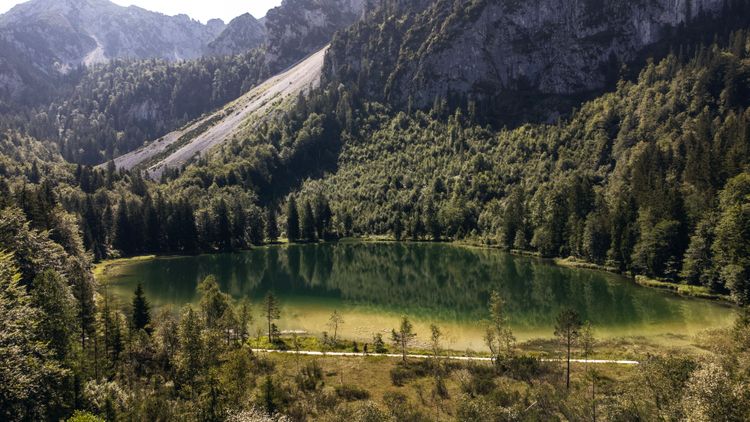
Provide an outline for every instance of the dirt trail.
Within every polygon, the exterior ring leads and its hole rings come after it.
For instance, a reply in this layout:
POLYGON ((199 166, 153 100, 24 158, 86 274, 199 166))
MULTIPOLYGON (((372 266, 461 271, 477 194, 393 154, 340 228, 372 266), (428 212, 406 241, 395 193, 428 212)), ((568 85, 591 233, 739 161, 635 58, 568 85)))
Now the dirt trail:
MULTIPOLYGON (((402 358, 402 354, 382 354, 370 353, 370 354, 350 352, 331 352, 309 351, 281 350, 269 349, 252 349, 253 352, 262 353, 287 354, 297 354, 307 356, 312 356, 353 357, 363 357, 368 356, 377 357, 402 358)), ((571 363, 609 364, 628 365, 639 365, 641 362, 630 360, 611 360, 591 359, 587 360, 581 359, 571 359, 571 363)), ((482 361, 491 362, 491 358, 487 357, 459 356, 440 356, 440 359, 464 361, 482 361)), ((428 359, 433 357, 431 355, 411 354, 407 354, 407 358, 422 359, 428 359)), ((564 362, 564 359, 539 359, 543 362, 564 362)))
POLYGON ((269 79, 215 113, 204 117, 137 150, 114 159, 116 167, 129 170, 145 163, 150 164, 146 172, 154 179, 159 179, 165 168, 178 168, 186 164, 197 155, 201 154, 231 138, 251 119, 261 117, 270 111, 271 107, 276 106, 291 97, 296 97, 299 93, 319 84, 327 46, 284 72, 269 79))

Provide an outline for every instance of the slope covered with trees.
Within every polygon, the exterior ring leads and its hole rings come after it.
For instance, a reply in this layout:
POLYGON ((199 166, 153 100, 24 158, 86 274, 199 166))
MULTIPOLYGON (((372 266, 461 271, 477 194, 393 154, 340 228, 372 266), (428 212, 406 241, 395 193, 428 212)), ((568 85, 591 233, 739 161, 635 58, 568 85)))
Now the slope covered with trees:
POLYGON ((300 205, 322 195, 330 202, 339 234, 392 234, 399 238, 428 239, 474 239, 512 249, 535 251, 544 256, 573 256, 636 274, 706 285, 719 292, 731 290, 739 301, 748 300, 743 278, 717 269, 748 267, 738 261, 745 238, 730 238, 715 232, 725 225, 734 233, 742 233, 748 160, 748 83, 747 34, 736 32, 725 49, 715 44, 699 48, 690 58, 673 55, 646 67, 635 82, 620 82, 616 91, 587 103, 567 121, 552 125, 526 125, 514 130, 496 131, 477 125, 474 107, 452 111, 441 101, 430 112, 394 113, 378 103, 360 102, 345 88, 321 90, 317 96, 302 102, 284 120, 269 125, 253 138, 228 144, 211 158, 187 169, 169 188, 187 190, 232 180, 257 192, 261 204, 276 200, 302 182, 300 205))

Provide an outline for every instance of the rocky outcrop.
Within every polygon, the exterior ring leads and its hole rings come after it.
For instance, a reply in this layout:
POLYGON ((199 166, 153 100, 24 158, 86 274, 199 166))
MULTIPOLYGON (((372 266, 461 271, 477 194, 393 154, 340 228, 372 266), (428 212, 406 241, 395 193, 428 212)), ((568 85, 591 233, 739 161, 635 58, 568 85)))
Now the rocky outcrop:
POLYGON ((523 0, 466 0, 461 8, 452 0, 438 0, 420 14, 406 10, 401 18, 383 11, 349 30, 333 42, 326 69, 327 77, 360 82, 371 96, 403 105, 411 99, 415 106, 430 106, 436 98, 445 98, 456 94, 480 99, 505 92, 522 91, 553 95, 565 95, 595 90, 604 87, 607 66, 630 61, 645 47, 660 40, 668 28, 688 23, 699 14, 711 14, 720 10, 725 0, 523 0))
POLYGON ((368 4, 367 0, 284 0, 280 6, 269 11, 266 17, 266 26, 268 35, 267 46, 267 56, 271 72, 280 71, 304 57, 329 43, 334 33, 349 26, 361 18, 368 4))
POLYGON ((263 45, 266 40, 266 28, 263 20, 258 20, 248 13, 246 13, 232 20, 218 37, 208 45, 206 52, 207 54, 216 56, 241 54, 263 45))

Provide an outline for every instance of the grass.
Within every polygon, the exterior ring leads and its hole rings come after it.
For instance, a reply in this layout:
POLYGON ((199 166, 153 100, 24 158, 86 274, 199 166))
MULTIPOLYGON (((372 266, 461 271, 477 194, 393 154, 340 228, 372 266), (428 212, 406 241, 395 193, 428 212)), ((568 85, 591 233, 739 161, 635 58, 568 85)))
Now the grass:
MULTIPOLYGON (((282 380, 288 383, 295 383, 295 377, 306 364, 315 361, 322 367, 324 387, 336 390, 349 390, 366 391, 370 399, 382 407, 386 405, 383 397, 390 393, 399 393, 405 395, 408 399, 409 406, 437 421, 454 420, 459 401, 464 395, 463 384, 468 373, 482 373, 481 367, 490 367, 489 362, 451 362, 451 372, 444 378, 448 398, 438 403, 433 397, 434 380, 430 372, 406 379, 401 386, 394 385, 391 376, 392 371, 403 369, 408 370, 416 361, 403 365, 400 360, 373 355, 365 357, 342 357, 328 356, 318 357, 259 353, 260 356, 273 362, 282 380)), ((602 365, 596 367, 601 381, 599 395, 615 395, 617 386, 637 373, 638 368, 619 365, 602 365)), ((532 384, 504 376, 492 376, 493 382, 507 391, 517 391, 523 394, 532 390, 532 384)), ((571 388, 575 391, 587 391, 589 385, 586 380, 585 365, 573 363, 571 374, 571 388)), ((551 364, 550 368, 553 373, 541 376, 555 385, 562 385, 562 364, 551 364)))
POLYGON ((141 256, 126 258, 122 258, 102 261, 94 265, 92 272, 94 279, 101 282, 105 274, 115 271, 119 267, 126 266, 133 263, 147 261, 157 258, 155 255, 147 255, 145 256, 141 256))
MULTIPOLYGON (((708 349, 702 346, 700 339, 712 335, 709 331, 696 338, 679 338, 679 342, 670 343, 670 337, 661 341, 644 337, 626 337, 599 339, 596 344, 594 353, 587 358, 591 359, 614 360, 631 360, 642 361, 650 355, 667 354, 675 354, 699 356, 705 354, 708 349), (687 344, 677 348, 676 344, 687 344)), ((320 338, 308 335, 298 335, 297 340, 300 351, 364 353, 364 343, 352 341, 347 339, 340 339, 333 345, 325 345, 320 338)), ((559 342, 555 339, 534 339, 516 344, 515 352, 519 355, 543 359, 558 359, 562 357, 559 342)), ((293 337, 285 334, 272 343, 268 341, 267 336, 261 336, 251 337, 247 342, 248 346, 254 349, 275 350, 284 350, 291 351, 295 350, 293 337)), ((485 358, 490 357, 489 352, 483 351, 469 353, 465 351, 443 349, 440 356, 468 356, 485 358)), ((410 348, 407 354, 430 356, 432 351, 421 348, 410 348)), ((387 354, 399 354, 400 350, 393 347, 388 338, 384 338, 387 354)), ((379 356, 371 343, 367 345, 369 356, 379 356)), ((577 354, 573 359, 581 359, 584 357, 577 354)))
POLYGON ((635 282, 639 285, 647 287, 671 291, 682 296, 704 299, 723 301, 730 303, 733 303, 731 296, 712 293, 707 287, 678 284, 653 279, 639 275, 635 277, 635 282))
POLYGON ((573 257, 569 257, 567 258, 556 258, 553 260, 556 265, 564 267, 573 268, 588 269, 604 271, 614 273, 619 273, 618 269, 614 267, 592 263, 577 259, 573 257))

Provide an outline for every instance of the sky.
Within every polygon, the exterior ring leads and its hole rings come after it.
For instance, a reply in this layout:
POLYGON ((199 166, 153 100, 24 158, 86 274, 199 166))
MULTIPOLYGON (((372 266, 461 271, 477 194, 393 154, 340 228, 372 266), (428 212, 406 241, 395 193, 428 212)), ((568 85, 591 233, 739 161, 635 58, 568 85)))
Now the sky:
MULTIPOLYGON (((125 6, 136 5, 145 9, 160 12, 168 15, 185 14, 204 23, 213 18, 220 18, 228 23, 231 19, 247 12, 258 18, 263 17, 269 9, 279 5, 282 0, 111 0, 115 3, 125 6)), ((15 5, 24 2, 24 0, 0 0, 0 13, 4 13, 15 5)))

